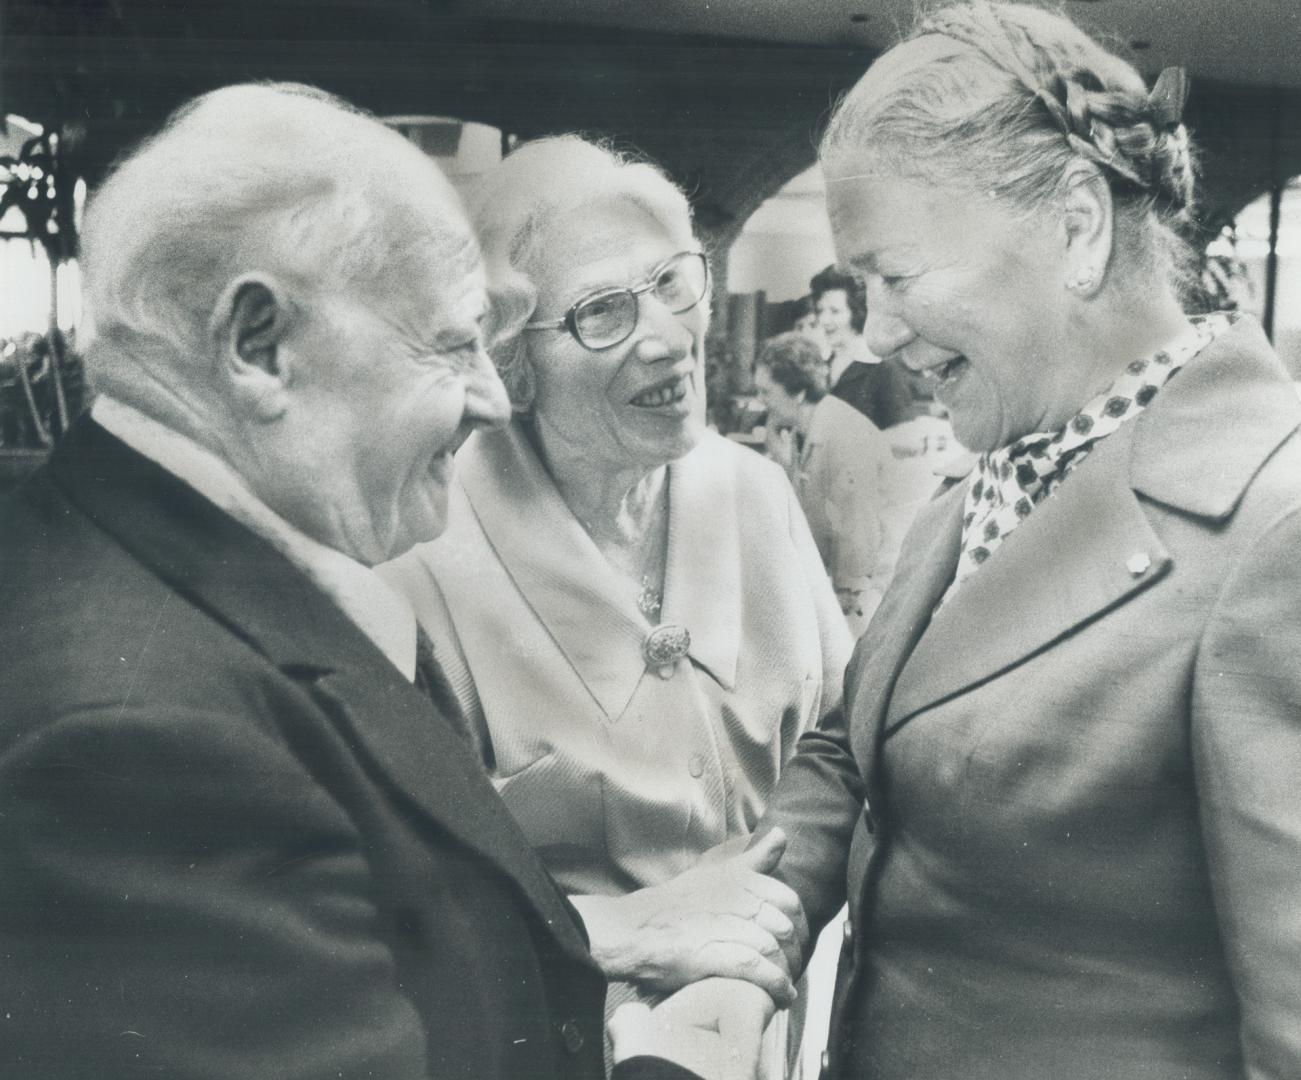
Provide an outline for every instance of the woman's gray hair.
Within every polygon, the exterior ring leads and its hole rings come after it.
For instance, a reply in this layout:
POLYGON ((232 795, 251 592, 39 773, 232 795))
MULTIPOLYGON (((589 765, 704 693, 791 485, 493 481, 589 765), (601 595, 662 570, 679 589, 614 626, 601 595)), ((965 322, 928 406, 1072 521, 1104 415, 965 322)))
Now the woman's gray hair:
POLYGON ((381 283, 414 264, 438 260, 457 265, 477 259, 473 238, 455 195, 435 165, 402 137, 354 107, 322 91, 300 84, 243 84, 210 92, 180 107, 163 128, 120 163, 89 201, 81 234, 90 321, 88 355, 97 387, 107 390, 190 356, 197 360, 210 354, 209 321, 223 290, 238 274, 259 270, 277 274, 302 293, 348 287, 382 293, 381 283), (421 212, 430 199, 450 210, 445 216, 421 212), (411 198, 393 199, 394 192, 416 192, 411 198))
MULTIPOLYGON (((612 148, 572 134, 542 138, 522 144, 483 179, 471 201, 471 214, 496 295, 524 296, 526 289, 536 298, 536 279, 549 257, 546 248, 551 222, 560 215, 603 200, 622 199, 644 210, 669 231, 688 240, 692 234, 691 210, 685 194, 654 165, 623 154, 612 148)), ((530 410, 536 388, 529 348, 531 334, 518 330, 493 342, 491 353, 517 413, 530 410)), ((508 320, 518 326, 525 320, 508 320)))
POLYGON ((840 103, 823 138, 820 155, 830 183, 851 176, 869 161, 896 173, 930 179, 1001 198, 1024 213, 1034 211, 1061 193, 1068 166, 1080 157, 1095 164, 1108 182, 1114 199, 1116 250, 1126 267, 1167 277, 1176 287, 1186 283, 1190 252, 1183 238, 1193 214, 1194 164, 1188 134, 1177 115, 1183 99, 1151 94, 1132 65, 1105 50, 1064 16, 1026 5, 985 0, 966 0, 925 13, 905 41, 884 54, 840 103))

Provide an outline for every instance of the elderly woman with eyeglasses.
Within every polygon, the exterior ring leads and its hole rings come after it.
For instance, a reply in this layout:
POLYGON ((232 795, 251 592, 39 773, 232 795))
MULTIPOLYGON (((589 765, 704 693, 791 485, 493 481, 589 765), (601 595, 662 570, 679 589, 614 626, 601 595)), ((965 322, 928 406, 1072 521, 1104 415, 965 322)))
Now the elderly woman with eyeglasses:
MULTIPOLYGON (((447 534, 388 568, 389 578, 413 601, 494 783, 553 875, 584 916, 595 956, 611 980, 663 992, 701 975, 746 973, 783 1001, 789 996, 784 959, 773 947, 792 941, 793 895, 757 872, 777 855, 774 847, 728 862, 730 887, 720 888, 718 867, 690 870, 709 849, 749 835, 798 736, 837 706, 849 639, 806 521, 780 467, 706 429, 704 418, 704 341, 708 320, 708 270, 683 194, 657 170, 571 136, 526 143, 483 182, 476 220, 489 269, 524 280, 537 293, 533 314, 521 331, 493 349, 517 413, 508 429, 475 433, 459 452, 447 534), (680 917, 703 902, 714 914, 680 917)), ((612 989, 610 1007, 632 995, 628 985, 612 989)))

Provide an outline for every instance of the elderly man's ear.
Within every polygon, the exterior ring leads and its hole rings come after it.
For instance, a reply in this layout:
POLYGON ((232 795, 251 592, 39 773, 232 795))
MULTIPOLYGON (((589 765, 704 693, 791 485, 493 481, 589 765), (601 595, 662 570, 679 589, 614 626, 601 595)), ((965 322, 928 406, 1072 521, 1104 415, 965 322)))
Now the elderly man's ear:
POLYGON ((211 321, 211 336, 218 353, 219 369, 217 375, 230 402, 246 416, 265 422, 278 420, 287 409, 292 370, 292 350, 283 347, 292 325, 295 310, 283 285, 270 275, 256 273, 242 275, 231 281, 221 295, 211 321))

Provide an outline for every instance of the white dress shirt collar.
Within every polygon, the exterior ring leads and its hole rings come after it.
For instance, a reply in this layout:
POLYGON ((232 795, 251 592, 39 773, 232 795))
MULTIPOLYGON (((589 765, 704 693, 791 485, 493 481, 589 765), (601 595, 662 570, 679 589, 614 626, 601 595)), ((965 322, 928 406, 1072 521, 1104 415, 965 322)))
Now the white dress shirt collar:
POLYGON ((91 417, 113 435, 187 484, 217 507, 270 543, 311 579, 376 646, 410 682, 414 680, 416 661, 416 625, 414 615, 405 601, 370 568, 302 533, 261 501, 223 460, 187 437, 115 398, 101 394, 92 406, 91 417))

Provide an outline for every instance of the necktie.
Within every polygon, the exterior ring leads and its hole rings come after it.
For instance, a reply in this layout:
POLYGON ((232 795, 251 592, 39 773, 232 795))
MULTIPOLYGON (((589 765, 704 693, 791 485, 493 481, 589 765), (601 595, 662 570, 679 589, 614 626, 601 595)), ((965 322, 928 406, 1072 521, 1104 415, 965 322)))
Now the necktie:
POLYGON ((430 699, 436 708, 459 734, 468 738, 465 721, 457 700, 437 661, 432 641, 422 627, 417 624, 416 637, 416 661, 413 685, 430 699))

